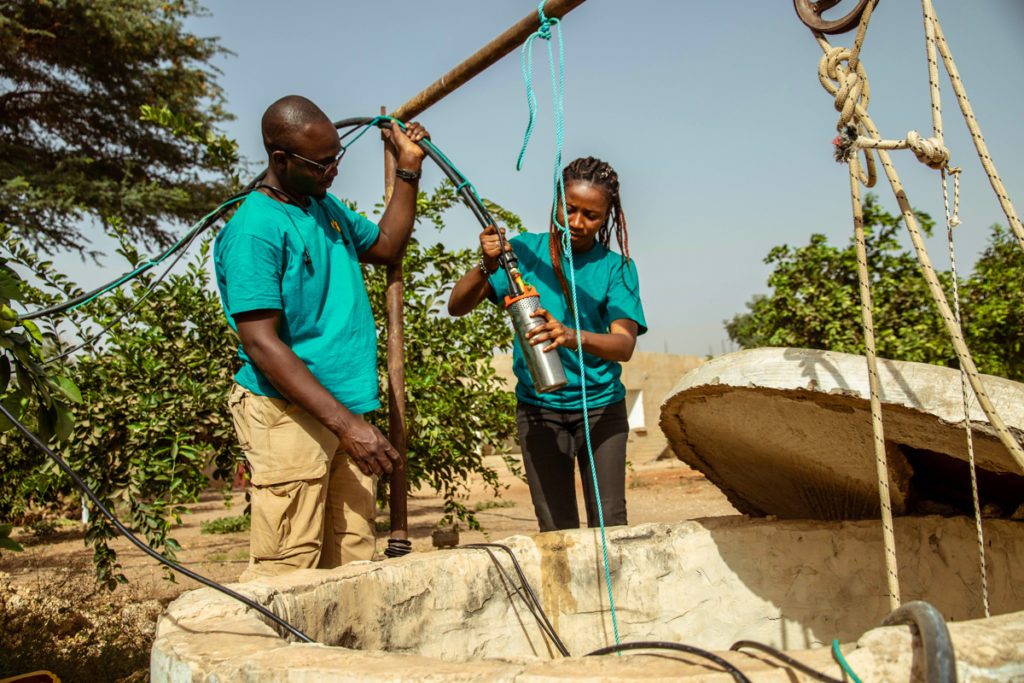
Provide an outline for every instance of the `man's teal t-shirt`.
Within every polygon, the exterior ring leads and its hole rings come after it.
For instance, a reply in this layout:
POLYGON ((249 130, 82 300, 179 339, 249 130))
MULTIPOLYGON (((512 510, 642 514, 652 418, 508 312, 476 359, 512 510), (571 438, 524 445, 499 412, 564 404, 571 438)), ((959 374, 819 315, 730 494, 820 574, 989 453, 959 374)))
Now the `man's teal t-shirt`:
MULTIPOLYGON (((582 330, 609 333, 611 321, 627 318, 638 323, 640 335, 648 331, 639 294, 639 282, 635 265, 598 242, 585 253, 573 254, 580 323, 582 330)), ((575 328, 575 323, 552 265, 549 248, 549 234, 524 233, 510 239, 525 281, 537 289, 541 305, 567 327, 575 328)), ((561 358, 568 382, 565 387, 551 393, 539 394, 535 390, 518 341, 513 348, 513 371, 517 378, 516 397, 523 402, 557 410, 582 411, 582 391, 578 352, 559 347, 556 351, 561 358)), ((626 390, 620 380, 621 363, 604 360, 584 352, 583 359, 588 407, 606 406, 624 399, 626 390)), ((500 268, 489 280, 493 293, 492 301, 503 306, 508 289, 508 277, 500 268)), ((567 269, 567 259, 563 259, 567 280, 572 284, 567 269)))
MULTIPOLYGON (((311 200, 307 210, 272 199, 259 192, 252 192, 216 238, 214 257, 218 289, 229 323, 238 330, 233 316, 252 310, 272 309, 281 311, 280 337, 308 367, 320 383, 355 415, 379 408, 376 329, 358 258, 377 241, 379 227, 329 195, 322 200, 311 200)), ((244 365, 234 378, 240 385, 261 396, 282 397, 239 345, 239 355, 244 365)))

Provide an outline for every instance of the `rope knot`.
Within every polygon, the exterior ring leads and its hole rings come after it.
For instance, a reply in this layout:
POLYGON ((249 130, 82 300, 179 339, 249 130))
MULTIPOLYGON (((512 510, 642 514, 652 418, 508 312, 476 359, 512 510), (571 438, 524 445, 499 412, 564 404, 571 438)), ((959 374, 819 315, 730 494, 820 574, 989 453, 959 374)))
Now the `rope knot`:
POLYGON ((949 150, 943 145, 942 141, 936 138, 924 138, 916 131, 911 130, 907 134, 906 139, 908 146, 915 154, 919 161, 936 170, 944 168, 948 163, 950 156, 949 150))
POLYGON ((549 18, 544 14, 543 9, 546 0, 542 0, 537 9, 540 23, 539 27, 535 34, 538 37, 550 41, 551 37, 551 27, 559 23, 559 19, 555 18, 549 18))
POLYGON ((854 121, 858 104, 863 110, 867 109, 869 98, 869 88, 866 73, 859 61, 855 70, 849 71, 843 62, 849 63, 852 54, 849 49, 841 47, 832 47, 819 61, 819 79, 824 88, 835 97, 835 109, 841 112, 837 128, 841 130, 848 124, 854 121))

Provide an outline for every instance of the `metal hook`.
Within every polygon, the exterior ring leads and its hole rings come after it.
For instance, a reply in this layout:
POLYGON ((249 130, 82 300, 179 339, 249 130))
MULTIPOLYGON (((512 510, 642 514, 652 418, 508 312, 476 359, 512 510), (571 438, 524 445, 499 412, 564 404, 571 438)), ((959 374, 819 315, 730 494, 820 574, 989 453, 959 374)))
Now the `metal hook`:
POLYGON ((826 11, 839 4, 841 0, 794 0, 794 7, 799 17, 804 24, 813 30, 819 31, 826 34, 837 34, 846 32, 856 27, 866 7, 871 0, 859 0, 856 8, 846 15, 839 19, 830 21, 825 20, 821 15, 826 11))

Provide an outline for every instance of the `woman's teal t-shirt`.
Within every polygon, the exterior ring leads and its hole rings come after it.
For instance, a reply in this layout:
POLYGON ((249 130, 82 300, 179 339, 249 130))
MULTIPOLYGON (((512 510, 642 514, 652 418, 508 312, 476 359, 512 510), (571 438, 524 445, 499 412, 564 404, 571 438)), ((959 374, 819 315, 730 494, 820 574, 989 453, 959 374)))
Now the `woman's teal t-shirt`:
MULTIPOLYGON (((279 337, 304 362, 319 382, 340 402, 357 415, 379 408, 376 329, 358 257, 376 242, 379 232, 378 226, 329 195, 318 201, 311 201, 307 210, 274 200, 258 192, 252 192, 215 240, 214 258, 218 289, 229 323, 237 329, 233 315, 249 311, 268 309, 281 311, 279 337)), ((259 395, 281 398, 280 394, 239 345, 239 356, 244 365, 234 378, 241 385, 259 395)))
MULTIPOLYGON (((589 331, 608 334, 612 320, 627 319, 637 322, 639 335, 648 331, 639 294, 639 283, 635 264, 597 242, 594 247, 584 253, 573 254, 577 300, 581 329, 589 331)), ((550 234, 523 233, 509 240, 517 257, 524 280, 537 289, 542 306, 567 327, 575 328, 574 320, 551 262, 549 247, 550 234)), ((582 385, 578 352, 560 347, 556 350, 562 361, 569 382, 565 387, 550 393, 540 394, 535 391, 525 359, 517 341, 513 350, 513 371, 517 378, 516 396, 520 401, 551 409, 569 411, 582 410, 582 385)), ((583 361, 588 407, 600 407, 622 400, 625 396, 625 389, 620 379, 621 363, 604 360, 584 352, 583 361)), ((504 271, 500 269, 488 279, 493 291, 491 300, 502 307, 508 290, 508 278, 504 271)), ((571 287, 572 281, 567 271, 566 275, 571 287)), ((567 259, 563 259, 563 264, 567 269, 567 259)))

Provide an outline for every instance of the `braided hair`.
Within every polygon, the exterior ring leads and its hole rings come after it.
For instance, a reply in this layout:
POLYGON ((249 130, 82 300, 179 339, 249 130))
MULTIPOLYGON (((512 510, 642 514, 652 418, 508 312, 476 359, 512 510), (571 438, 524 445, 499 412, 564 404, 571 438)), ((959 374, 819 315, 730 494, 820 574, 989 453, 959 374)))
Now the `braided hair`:
MULTIPOLYGON (((576 158, 566 166, 562 174, 563 189, 574 182, 588 182, 601 190, 608 201, 608 214, 604 223, 598 231, 597 240, 608 248, 611 236, 614 232, 624 264, 629 264, 628 237, 625 218, 621 203, 618 173, 607 163, 594 157, 576 158)), ((570 310, 572 310, 572 297, 567 279, 562 266, 561 251, 561 231, 553 220, 551 223, 549 244, 551 260, 570 310)), ((568 217, 563 215, 563 221, 568 221, 568 217)), ((556 196, 556 203, 561 200, 556 196)))

